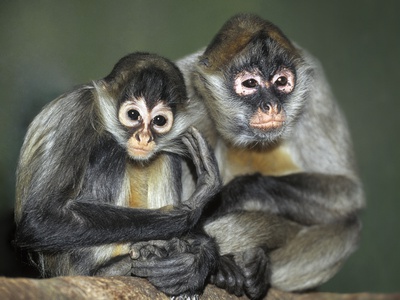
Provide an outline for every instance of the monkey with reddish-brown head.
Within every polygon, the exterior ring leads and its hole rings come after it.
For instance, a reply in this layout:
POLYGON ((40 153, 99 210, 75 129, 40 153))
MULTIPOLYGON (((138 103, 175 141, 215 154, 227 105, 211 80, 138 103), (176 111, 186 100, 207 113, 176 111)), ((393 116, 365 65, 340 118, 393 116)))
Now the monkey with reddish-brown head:
MULTIPOLYGON (((261 298, 271 286, 288 291, 299 291, 313 288, 325 282, 333 276, 357 247, 360 231, 359 211, 364 207, 363 189, 356 171, 350 136, 346 121, 333 96, 318 61, 304 50, 290 41, 275 25, 253 14, 240 14, 228 20, 206 48, 177 62, 184 75, 190 100, 189 109, 205 116, 196 125, 213 147, 217 158, 224 186, 221 192, 203 214, 205 231, 218 243, 221 255, 218 271, 211 277, 211 282, 238 295, 245 293, 251 298, 261 298)), ((190 194, 194 186, 190 173, 184 170, 184 193, 190 194)))

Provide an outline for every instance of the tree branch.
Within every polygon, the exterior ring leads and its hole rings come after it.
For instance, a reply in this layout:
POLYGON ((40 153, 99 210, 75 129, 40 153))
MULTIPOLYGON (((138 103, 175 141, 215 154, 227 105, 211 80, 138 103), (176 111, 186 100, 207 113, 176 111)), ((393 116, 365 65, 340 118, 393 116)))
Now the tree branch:
MULTIPOLYGON (((59 299, 57 300, 72 299, 76 300, 83 299, 109 299, 166 300, 170 299, 166 295, 154 288, 147 280, 139 278, 118 276, 114 277, 95 277, 76 276, 72 277, 59 277, 47 279, 10 278, 0 277, 0 299, 6 300, 11 299, 23 299, 27 300, 34 299, 59 299)), ((265 299, 268 300, 362 300, 372 299, 381 300, 396 300, 400 299, 400 294, 369 294, 365 293, 355 294, 310 293, 299 294, 283 292, 272 288, 265 299)), ((223 290, 209 284, 201 297, 202 300, 233 299, 231 300, 248 299, 244 297, 239 298, 229 294, 223 290)))

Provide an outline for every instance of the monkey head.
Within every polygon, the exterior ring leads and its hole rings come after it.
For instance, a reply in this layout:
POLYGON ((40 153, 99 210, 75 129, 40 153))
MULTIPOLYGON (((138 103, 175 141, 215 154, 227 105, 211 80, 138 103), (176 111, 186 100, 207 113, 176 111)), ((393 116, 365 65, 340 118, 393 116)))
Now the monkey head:
MULTIPOLYGON (((178 68, 171 62, 156 55, 144 53, 134 53, 123 58, 116 64, 112 72, 102 82, 108 97, 113 99, 113 115, 104 118, 117 119, 111 127, 120 144, 125 148, 128 154, 132 159, 141 161, 150 159, 156 153, 161 150, 165 151, 168 146, 174 143, 177 136, 186 129, 175 122, 178 113, 182 108, 187 100, 186 90, 183 77, 178 68)), ((104 104, 101 110, 105 110, 104 104)), ((100 97, 104 97, 104 93, 100 97)))
POLYGON ((235 145, 247 147, 252 144, 267 145, 277 142, 286 135, 299 115, 301 110, 304 105, 306 81, 309 76, 302 76, 306 65, 299 51, 276 26, 254 15, 246 14, 241 14, 230 19, 221 29, 201 56, 197 67, 199 80, 203 94, 208 94, 205 98, 206 104, 220 134, 225 140, 235 145))

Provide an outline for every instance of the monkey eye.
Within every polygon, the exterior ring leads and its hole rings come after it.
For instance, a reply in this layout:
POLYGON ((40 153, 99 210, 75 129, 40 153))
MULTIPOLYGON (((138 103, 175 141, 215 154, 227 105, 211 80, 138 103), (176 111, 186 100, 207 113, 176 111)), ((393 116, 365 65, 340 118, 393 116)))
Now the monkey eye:
POLYGON ((153 120, 153 124, 155 124, 155 125, 160 127, 164 126, 167 122, 167 119, 163 116, 161 115, 157 115, 153 120))
POLYGON ((135 121, 139 120, 140 116, 140 113, 136 110, 132 109, 128 111, 127 114, 129 118, 130 119, 134 121, 135 121))
POLYGON ((121 124, 127 127, 134 127, 140 125, 144 120, 142 119, 146 117, 147 109, 144 100, 138 99, 135 100, 137 101, 127 101, 122 104, 119 110, 118 117, 121 124))
POLYGON ((251 79, 246 80, 242 82, 242 86, 244 86, 246 88, 253 88, 257 87, 258 83, 255 79, 251 78, 251 79))
POLYGON ((275 82, 276 85, 279 86, 284 86, 288 83, 288 79, 286 77, 282 76, 278 78, 275 82))
POLYGON ((244 71, 236 75, 234 83, 234 89, 237 94, 241 96, 244 96, 249 95, 255 93, 258 89, 258 87, 262 81, 261 77, 257 71, 251 71, 253 72, 246 71, 244 71))
POLYGON ((281 68, 283 69, 278 70, 272 78, 271 82, 278 90, 284 93, 291 93, 294 88, 295 81, 295 77, 292 71, 286 68, 281 68))
POLYGON ((151 113, 151 126, 153 131, 157 134, 164 134, 170 131, 174 122, 174 116, 169 106, 166 102, 160 101, 160 103, 159 103, 152 108, 151 113))

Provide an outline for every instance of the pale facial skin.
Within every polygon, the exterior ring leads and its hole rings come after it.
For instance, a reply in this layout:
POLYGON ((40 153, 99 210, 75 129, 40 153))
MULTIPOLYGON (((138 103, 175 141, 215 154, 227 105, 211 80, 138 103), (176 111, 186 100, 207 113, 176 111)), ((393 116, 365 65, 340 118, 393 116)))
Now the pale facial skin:
POLYGON ((171 129, 173 122, 173 114, 170 108, 165 103, 161 101, 151 109, 148 109, 145 98, 139 98, 126 101, 121 105, 118 116, 121 123, 133 132, 127 143, 127 150, 130 156, 135 159, 145 159, 149 158, 155 149, 156 143, 154 137, 154 135, 167 133, 171 129))
MULTIPOLYGON (((271 79, 264 78, 259 70, 243 71, 236 76, 234 84, 234 91, 240 96, 246 96, 254 94, 260 89, 269 89, 273 87, 284 94, 288 94, 293 90, 295 81, 294 75, 288 68, 282 68, 273 75, 271 79)), ((276 129, 282 126, 286 116, 283 110, 276 104, 271 103, 265 110, 258 109, 251 119, 250 122, 250 126, 257 129, 266 130, 276 129)))

